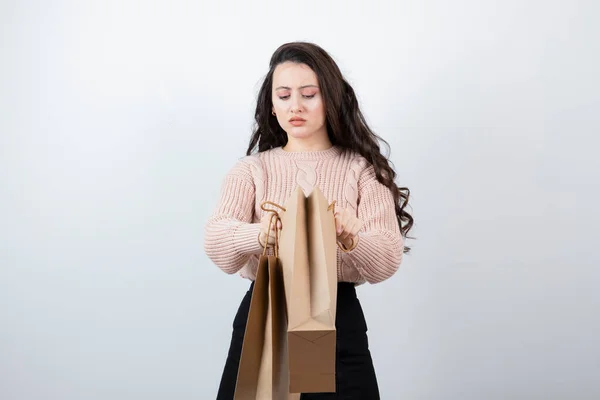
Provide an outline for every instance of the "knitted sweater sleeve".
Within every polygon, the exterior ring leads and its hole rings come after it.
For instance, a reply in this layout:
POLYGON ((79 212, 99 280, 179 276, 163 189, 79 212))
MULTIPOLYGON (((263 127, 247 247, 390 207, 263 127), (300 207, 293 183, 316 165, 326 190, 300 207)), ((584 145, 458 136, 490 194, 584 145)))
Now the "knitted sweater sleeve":
POLYGON ((372 284, 381 282, 391 277, 398 269, 402 261, 404 249, 404 242, 399 227, 395 211, 395 204, 391 190, 377 180, 373 167, 369 166, 362 172, 358 182, 358 193, 359 197, 357 213, 364 225, 358 236, 358 244, 352 251, 342 254, 342 262, 352 265, 364 277, 366 281, 372 284))
POLYGON ((204 247, 207 255, 220 269, 229 274, 233 274, 239 271, 248 261, 251 256, 262 252, 262 248, 257 240, 260 230, 260 223, 253 223, 255 203, 255 188, 249 163, 243 158, 227 174, 222 185, 220 197, 217 205, 205 226, 204 247))

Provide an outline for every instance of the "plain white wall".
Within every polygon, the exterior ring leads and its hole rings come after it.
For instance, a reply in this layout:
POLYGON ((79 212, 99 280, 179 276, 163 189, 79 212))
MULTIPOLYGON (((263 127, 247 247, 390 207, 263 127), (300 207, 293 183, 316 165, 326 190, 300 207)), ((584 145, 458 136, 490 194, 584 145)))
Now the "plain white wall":
POLYGON ((396 276, 384 283, 358 289, 370 326, 370 339, 383 399, 439 400, 596 399, 600 394, 599 193, 599 6, 597 1, 468 1, 335 2, 68 1, 1 1, 0 8, 0 398, 4 400, 214 399, 228 346, 232 320, 248 282, 220 272, 203 253, 203 226, 215 204, 224 173, 244 154, 251 127, 256 93, 274 49, 290 40, 313 40, 331 53, 352 83, 372 128, 390 142, 400 184, 410 186, 418 240, 396 276))

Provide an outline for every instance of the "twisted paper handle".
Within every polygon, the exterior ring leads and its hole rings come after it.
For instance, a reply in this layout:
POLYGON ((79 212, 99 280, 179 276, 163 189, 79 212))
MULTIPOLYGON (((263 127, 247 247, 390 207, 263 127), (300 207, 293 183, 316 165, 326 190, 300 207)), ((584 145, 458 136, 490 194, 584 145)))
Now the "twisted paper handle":
MULTIPOLYGON (((275 255, 275 257, 278 257, 278 250, 279 244, 278 240, 279 234, 279 229, 276 222, 282 222, 278 212, 274 210, 265 208, 266 205, 271 205, 280 209, 285 212, 286 210, 284 207, 273 202, 268 201, 264 201, 261 205, 261 209, 266 212, 272 213, 269 222, 268 232, 270 232, 274 222, 275 224, 275 245, 273 246, 275 255)), ((269 247, 268 242, 263 246, 263 256, 265 256, 268 247, 269 247)))

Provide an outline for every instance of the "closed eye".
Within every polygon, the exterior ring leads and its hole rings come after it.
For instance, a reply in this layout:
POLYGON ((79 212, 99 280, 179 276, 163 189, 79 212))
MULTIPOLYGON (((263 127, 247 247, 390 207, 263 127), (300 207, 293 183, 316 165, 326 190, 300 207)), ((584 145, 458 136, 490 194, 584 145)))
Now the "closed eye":
MULTIPOLYGON (((303 97, 307 99, 311 99, 315 97, 314 93, 313 95, 303 95, 303 97)), ((290 96, 288 95, 286 96, 279 96, 280 101, 281 100, 285 100, 289 99, 290 96)))

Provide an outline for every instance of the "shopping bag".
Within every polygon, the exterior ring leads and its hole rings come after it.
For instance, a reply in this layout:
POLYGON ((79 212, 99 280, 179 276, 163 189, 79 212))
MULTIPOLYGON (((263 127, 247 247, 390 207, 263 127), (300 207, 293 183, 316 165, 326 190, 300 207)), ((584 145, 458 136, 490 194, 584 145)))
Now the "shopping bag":
MULTIPOLYGON (((257 274, 252 295, 240 360, 236 386, 234 400, 287 400, 292 398, 289 394, 287 339, 287 323, 282 270, 278 260, 278 247, 276 243, 274 256, 266 254, 267 246, 260 257, 257 274)), ((273 212, 270 223, 277 225, 277 213, 273 212)))
POLYGON ((335 392, 336 330, 335 326, 337 291, 337 254, 335 222, 333 209, 317 186, 307 198, 299 186, 286 202, 280 215, 282 228, 279 240, 279 259, 283 273, 288 322, 287 327, 287 344, 289 360, 289 387, 291 393, 308 393, 335 392))

